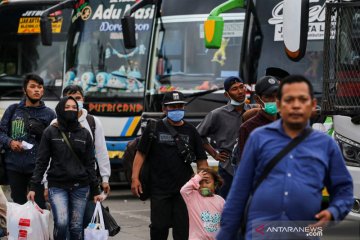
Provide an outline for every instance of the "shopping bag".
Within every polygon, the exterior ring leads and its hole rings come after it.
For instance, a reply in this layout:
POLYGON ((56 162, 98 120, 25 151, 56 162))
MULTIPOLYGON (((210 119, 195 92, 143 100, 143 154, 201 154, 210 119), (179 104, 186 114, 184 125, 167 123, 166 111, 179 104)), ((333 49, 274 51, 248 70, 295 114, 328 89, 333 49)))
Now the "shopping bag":
POLYGON ((107 240, 109 236, 108 232, 105 228, 103 214, 100 202, 97 202, 96 205, 91 221, 84 231, 84 239, 87 240, 107 240))
POLYGON ((20 239, 35 240, 46 240, 50 239, 49 227, 50 215, 50 211, 39 208, 37 204, 29 201, 22 205, 16 203, 10 202, 7 203, 7 222, 8 240, 16 240, 20 239))
POLYGON ((100 206, 102 206, 103 214, 104 219, 105 229, 107 229, 109 233, 109 236, 114 236, 120 232, 121 228, 117 223, 115 219, 111 215, 108 207, 103 207, 103 205, 100 206))
MULTIPOLYGON (((105 229, 108 230, 109 234, 109 236, 114 236, 120 232, 121 228, 116 221, 111 215, 110 212, 109 207, 104 207, 102 203, 101 202, 101 206, 104 219, 105 229)), ((84 228, 85 227, 91 222, 92 216, 95 210, 96 204, 92 201, 88 201, 86 207, 83 224, 84 228)))

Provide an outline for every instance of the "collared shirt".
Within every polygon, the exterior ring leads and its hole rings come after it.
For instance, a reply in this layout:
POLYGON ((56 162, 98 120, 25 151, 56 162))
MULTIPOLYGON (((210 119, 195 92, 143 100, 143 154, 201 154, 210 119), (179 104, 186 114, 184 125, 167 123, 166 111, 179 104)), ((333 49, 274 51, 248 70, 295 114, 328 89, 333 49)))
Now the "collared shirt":
MULTIPOLYGON (((242 121, 242 112, 237 111, 234 106, 229 103, 208 113, 203 120, 197 127, 199 133, 205 143, 208 143, 208 137, 215 142, 216 146, 214 147, 219 151, 227 151, 231 155, 234 145, 238 136, 238 132, 242 121)), ((220 166, 226 170, 229 174, 233 175, 233 167, 231 166, 230 159, 225 162, 220 162, 220 166)), ((244 112, 252 107, 245 103, 244 108, 244 112)))
MULTIPOLYGON (((242 124, 239 131, 238 144, 238 149, 239 151, 238 156, 241 156, 242 153, 246 142, 251 132, 256 128, 270 123, 274 121, 267 118, 266 118, 265 114, 261 109, 256 115, 248 120, 242 124)), ((237 159, 236 165, 238 165, 240 161, 240 157, 239 159, 237 159)))
MULTIPOLYGON (((352 179, 347 169, 339 147, 331 137, 318 131, 313 131, 309 136, 287 154, 272 170, 255 192, 249 210, 246 235, 246 239, 251 239, 251 223, 258 221, 296 220, 309 221, 315 220, 315 215, 321 210, 322 190, 325 185, 330 193, 331 202, 328 209, 336 221, 343 219, 350 210, 353 204, 353 188, 352 179)), ((220 233, 216 238, 220 240, 234 239, 240 224, 245 205, 249 196, 250 191, 270 160, 288 144, 291 140, 282 127, 282 120, 278 120, 272 123, 254 130, 245 145, 243 156, 235 177, 223 211, 220 233)))

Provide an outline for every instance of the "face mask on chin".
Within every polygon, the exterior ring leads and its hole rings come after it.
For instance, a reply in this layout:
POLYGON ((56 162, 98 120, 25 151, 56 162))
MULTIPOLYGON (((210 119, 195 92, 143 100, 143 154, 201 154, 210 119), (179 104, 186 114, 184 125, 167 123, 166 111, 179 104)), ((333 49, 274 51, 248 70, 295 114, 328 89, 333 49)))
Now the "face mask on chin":
POLYGON ((237 101, 231 98, 229 99, 231 99, 230 104, 234 106, 239 106, 244 104, 245 102, 245 98, 244 101, 240 102, 237 101))
POLYGON ((41 99, 42 98, 38 99, 34 99, 30 97, 27 93, 25 93, 28 100, 33 104, 34 104, 40 101, 41 99))

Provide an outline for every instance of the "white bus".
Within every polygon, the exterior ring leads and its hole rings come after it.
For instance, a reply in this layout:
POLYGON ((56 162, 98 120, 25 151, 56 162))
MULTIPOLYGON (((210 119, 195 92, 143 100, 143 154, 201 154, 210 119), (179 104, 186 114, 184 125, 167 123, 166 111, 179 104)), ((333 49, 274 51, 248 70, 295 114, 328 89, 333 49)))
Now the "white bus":
POLYGON ((40 0, 32 1, 9 0, 5 1, 0 1, 0 90, 0 118, 7 107, 11 104, 20 101, 23 96, 22 82, 22 78, 26 73, 33 72, 42 76, 45 82, 45 94, 43 100, 45 100, 47 106, 54 108, 61 94, 63 74, 63 61, 67 32, 71 10, 60 11, 56 13, 56 21, 52 25, 54 32, 54 43, 52 47, 42 45, 40 37, 40 16, 43 10, 61 1, 40 0))

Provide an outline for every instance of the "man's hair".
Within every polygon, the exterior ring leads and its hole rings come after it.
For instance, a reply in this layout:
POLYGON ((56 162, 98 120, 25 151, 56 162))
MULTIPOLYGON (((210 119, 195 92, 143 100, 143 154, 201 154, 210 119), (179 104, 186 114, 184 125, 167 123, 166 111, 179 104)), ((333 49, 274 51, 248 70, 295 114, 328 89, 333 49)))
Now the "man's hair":
POLYGON ((301 83, 303 82, 307 84, 309 89, 309 93, 312 99, 314 98, 314 94, 313 87, 310 81, 305 77, 301 75, 290 75, 281 80, 280 85, 278 91, 278 95, 277 97, 280 101, 282 97, 282 90, 284 85, 287 84, 297 83, 301 83))
POLYGON ((223 180, 215 170, 211 168, 207 167, 208 168, 200 168, 199 167, 198 172, 203 171, 206 173, 210 174, 214 180, 215 187, 221 187, 223 183, 223 180))
POLYGON ((84 97, 84 93, 82 87, 78 85, 70 85, 64 88, 62 93, 64 97, 65 96, 70 94, 74 94, 78 92, 83 96, 81 97, 84 97))
POLYGON ((26 89, 28 84, 30 80, 32 80, 39 84, 40 85, 44 85, 44 80, 38 75, 34 73, 28 73, 30 74, 26 74, 23 81, 23 88, 26 89))

